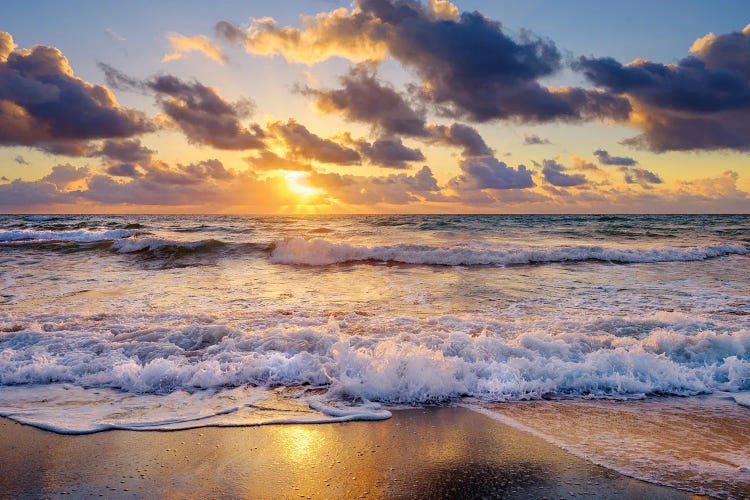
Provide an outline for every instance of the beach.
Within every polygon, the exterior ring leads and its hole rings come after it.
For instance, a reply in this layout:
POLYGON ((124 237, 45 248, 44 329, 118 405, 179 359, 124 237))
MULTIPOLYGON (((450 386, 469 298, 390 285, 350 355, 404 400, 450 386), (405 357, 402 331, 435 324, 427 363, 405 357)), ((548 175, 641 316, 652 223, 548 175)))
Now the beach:
POLYGON ((80 496, 126 494, 170 496, 285 497, 432 496, 453 495, 553 497, 591 487, 598 496, 654 497, 637 491, 644 483, 623 481, 618 474, 693 493, 741 498, 750 492, 750 441, 743 436, 750 423, 750 304, 747 293, 750 222, 746 216, 321 216, 312 217, 178 216, 57 216, 0 216, 0 416, 38 429, 7 424, 10 453, 9 496, 45 497, 66 491, 80 496), (46 478, 37 491, 33 478, 46 478))
POLYGON ((634 0, 627 2, 484 2, 457 0, 117 1, 5 2, 0 37, 0 498, 447 498, 750 499, 750 3, 634 0))
POLYGON ((386 421, 312 425, 278 425, 224 428, 211 427, 179 431, 110 431, 78 436, 62 435, 22 425, 4 418, 0 422, 0 462, 4 463, 0 483, 3 498, 105 497, 110 498, 475 498, 573 498, 577 497, 620 498, 687 499, 688 493, 636 480, 580 459, 540 439, 464 408, 443 407, 397 411, 386 421))

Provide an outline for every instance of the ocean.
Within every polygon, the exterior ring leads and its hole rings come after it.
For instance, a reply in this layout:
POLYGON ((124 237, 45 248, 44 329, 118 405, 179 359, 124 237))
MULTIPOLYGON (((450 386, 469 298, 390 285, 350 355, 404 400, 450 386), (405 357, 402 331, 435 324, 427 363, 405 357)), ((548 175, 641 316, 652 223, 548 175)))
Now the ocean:
POLYGON ((342 216, 42 216, 0 215, 0 416, 60 433, 88 433, 112 429, 157 430, 299 422, 314 423, 386 419, 397 409, 439 404, 463 405, 540 436, 582 457, 636 477, 719 496, 750 496, 750 438, 745 436, 750 420, 750 217, 733 215, 601 216, 404 215, 342 216))

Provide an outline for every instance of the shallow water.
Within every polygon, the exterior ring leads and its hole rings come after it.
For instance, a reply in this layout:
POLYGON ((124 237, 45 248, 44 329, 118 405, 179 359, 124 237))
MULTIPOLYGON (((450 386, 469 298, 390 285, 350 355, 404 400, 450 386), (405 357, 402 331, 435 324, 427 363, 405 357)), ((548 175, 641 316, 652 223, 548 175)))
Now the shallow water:
POLYGON ((746 216, 414 216, 246 217, 212 216, 4 216, 0 218, 0 415, 61 432, 91 432, 112 428, 150 429, 277 422, 388 418, 388 405, 454 402, 468 397, 485 402, 613 398, 673 401, 675 397, 726 393, 744 402, 750 389, 750 218, 746 216))

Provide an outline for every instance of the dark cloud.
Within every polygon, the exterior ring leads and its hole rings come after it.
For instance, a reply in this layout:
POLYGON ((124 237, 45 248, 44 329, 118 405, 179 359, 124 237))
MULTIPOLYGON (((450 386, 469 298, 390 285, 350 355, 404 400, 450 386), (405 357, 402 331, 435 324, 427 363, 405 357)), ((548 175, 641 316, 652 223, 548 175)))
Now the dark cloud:
POLYGON ((31 50, 13 50, 15 46, 9 33, 0 32, 0 145, 23 145, 49 150, 59 149, 73 151, 86 141, 94 139, 129 137, 154 130, 153 124, 140 112, 122 108, 108 88, 83 81, 75 76, 66 59, 57 48, 36 45, 31 50))
POLYGON ((625 65, 611 58, 580 58, 575 65, 591 82, 613 94, 627 97, 634 107, 633 124, 643 130, 642 134, 626 141, 626 144, 659 152, 674 150, 750 149, 750 69, 750 28, 745 27, 744 31, 720 35, 709 35, 696 41, 691 49, 691 54, 675 63, 666 65, 649 61, 637 60, 625 65))
POLYGON ((523 165, 513 168, 491 156, 482 156, 462 159, 459 165, 463 174, 453 178, 449 183, 452 188, 459 190, 504 189, 520 189, 529 188, 535 185, 532 179, 531 172, 523 165))
POLYGON ((643 168, 625 167, 621 167, 620 169, 624 174, 624 179, 627 184, 637 184, 645 188, 650 188, 652 184, 660 184, 664 181, 656 174, 643 168))
POLYGON ((61 155, 75 157, 91 156, 92 152, 92 148, 91 143, 84 141, 74 141, 72 142, 55 142, 41 143, 36 145, 37 148, 51 155, 61 155))
POLYGON ((171 75, 157 76, 146 84, 157 93, 157 99, 162 109, 177 125, 185 134, 189 141, 199 144, 209 145, 218 149, 240 150, 264 148, 263 131, 256 125, 248 129, 240 123, 240 119, 247 116, 249 109, 247 101, 231 103, 223 99, 215 89, 196 82, 186 83, 171 75))
POLYGON ((146 82, 130 76, 106 63, 98 62, 97 65, 104 74, 108 86, 116 90, 127 91, 139 91, 145 93, 147 92, 147 86, 146 82))
POLYGON ((361 0, 359 4, 363 12, 387 26, 381 33, 373 32, 373 36, 382 36, 392 56, 415 71, 423 81, 421 93, 428 101, 443 106, 447 115, 467 117, 479 121, 516 116, 532 119, 547 119, 563 115, 570 115, 575 112, 537 83, 537 79, 554 74, 561 66, 560 53, 552 42, 534 38, 529 34, 519 41, 514 40, 504 33, 499 23, 492 21, 478 13, 464 13, 456 20, 435 19, 430 10, 418 1, 361 0))
POLYGON ((629 166, 633 166, 638 163, 635 159, 628 157, 612 156, 605 150, 600 150, 593 151, 593 153, 601 164, 606 165, 629 166))
POLYGON ((291 118, 286 123, 279 121, 268 124, 268 132, 284 144, 293 158, 301 158, 313 160, 323 163, 327 163, 343 165, 353 165, 361 163, 361 156, 356 150, 342 145, 335 141, 322 138, 311 132, 303 125, 298 123, 291 118))
POLYGON ((114 161, 129 163, 148 163, 151 159, 154 151, 142 145, 140 140, 134 139, 130 140, 107 140, 103 142, 101 146, 93 155, 102 156, 114 161))
POLYGON ((215 25, 214 30, 217 38, 225 40, 233 44, 237 44, 244 43, 245 39, 245 33, 240 29, 230 23, 224 21, 220 21, 215 25))
POLYGON ((23 156, 19 155, 17 155, 14 159, 15 162, 20 165, 30 165, 30 164, 23 156))
POLYGON ((566 173, 566 167, 559 163, 553 160, 545 159, 543 162, 542 174, 545 180, 551 184, 558 187, 568 187, 579 186, 587 183, 587 180, 585 176, 581 174, 570 174, 566 173))
POLYGON ((406 147, 399 138, 380 138, 371 143, 363 140, 355 142, 357 149, 364 158, 371 164, 383 167, 392 168, 408 168, 409 162, 424 161, 425 157, 419 149, 406 147))
POLYGON ((206 86, 197 81, 185 82, 172 75, 160 75, 147 80, 139 80, 128 76, 110 66, 99 63, 111 87, 123 90, 135 90, 154 93, 162 110, 184 133, 191 143, 208 145, 218 149, 236 150, 260 149, 265 147, 263 130, 257 125, 243 126, 240 120, 249 116, 255 108, 254 103, 248 99, 242 99, 236 102, 225 101, 215 88, 206 86))
POLYGON ((141 171, 138 170, 137 166, 131 163, 120 163, 111 165, 106 168, 106 173, 112 176, 117 177, 126 177, 135 178, 140 177, 143 175, 141 171))
POLYGON ((551 144, 549 140, 541 137, 535 134, 529 135, 524 135, 524 145, 542 145, 551 144))
MULTIPOLYGON (((246 32, 223 21, 216 26, 217 33, 226 40, 244 46, 247 51, 258 54, 281 54, 289 60, 311 63, 339 55, 355 61, 384 59, 388 54, 415 72, 422 82, 413 90, 445 116, 482 121, 511 118, 532 122, 594 118, 626 118, 630 110, 627 99, 594 90, 545 87, 538 82, 562 69, 562 56, 554 43, 525 31, 515 38, 506 33, 500 24, 476 12, 459 13, 449 2, 432 2, 425 4, 415 0, 359 0, 352 10, 339 9, 307 19, 302 29, 279 26, 272 18, 255 19, 246 32)), ((332 109, 358 109, 364 105, 351 99, 346 87, 334 94, 326 93, 328 107, 332 109)), ((371 92, 381 89, 369 87, 361 76, 351 82, 359 85, 358 90, 371 92)))
POLYGON ((431 125, 429 128, 430 133, 429 142, 462 148, 462 155, 465 157, 493 155, 493 151, 488 146, 477 130, 472 127, 459 123, 455 123, 449 126, 437 125, 431 125))
POLYGON ((340 77, 342 88, 333 90, 305 88, 299 89, 304 95, 313 96, 316 108, 323 113, 340 113, 348 120, 363 122, 376 126, 382 133, 415 136, 426 136, 424 110, 417 110, 415 105, 391 86, 381 81, 376 77, 373 66, 368 64, 360 64, 351 69, 347 75, 340 77))

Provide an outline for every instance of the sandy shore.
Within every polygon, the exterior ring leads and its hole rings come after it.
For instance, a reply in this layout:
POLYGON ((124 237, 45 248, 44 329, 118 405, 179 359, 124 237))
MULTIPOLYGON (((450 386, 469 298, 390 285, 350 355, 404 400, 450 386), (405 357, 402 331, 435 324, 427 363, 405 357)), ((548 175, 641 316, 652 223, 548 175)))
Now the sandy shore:
POLYGON ((235 428, 209 428, 170 432, 113 431, 81 436, 58 435, 0 418, 0 497, 42 498, 46 497, 169 498, 498 498, 569 498, 583 495, 610 498, 685 499, 689 494, 631 479, 577 458, 539 439, 464 408, 434 408, 423 410, 397 411, 388 421, 314 425, 290 425, 235 428))

